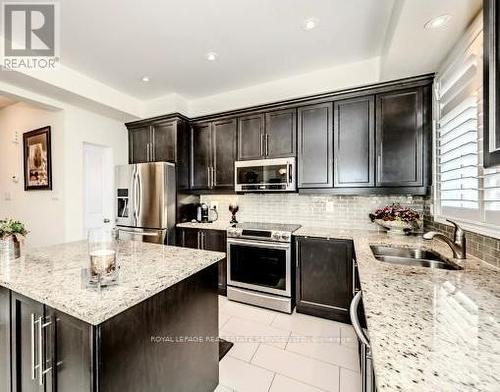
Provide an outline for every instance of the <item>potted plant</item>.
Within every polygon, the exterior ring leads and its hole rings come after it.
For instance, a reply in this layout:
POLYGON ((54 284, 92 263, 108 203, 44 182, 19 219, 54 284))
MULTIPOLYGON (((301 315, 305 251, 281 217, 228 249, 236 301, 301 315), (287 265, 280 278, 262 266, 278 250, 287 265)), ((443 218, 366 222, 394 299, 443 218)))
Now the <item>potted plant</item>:
POLYGON ((4 220, 0 220, 0 258, 3 260, 12 260, 20 257, 21 253, 21 243, 24 239, 28 232, 25 227, 22 223, 13 219, 6 219, 4 220))
POLYGON ((369 214, 370 219, 387 230, 389 234, 404 235, 420 227, 421 223, 420 214, 415 210, 408 207, 404 207, 397 203, 392 204, 376 210, 375 212, 369 214))

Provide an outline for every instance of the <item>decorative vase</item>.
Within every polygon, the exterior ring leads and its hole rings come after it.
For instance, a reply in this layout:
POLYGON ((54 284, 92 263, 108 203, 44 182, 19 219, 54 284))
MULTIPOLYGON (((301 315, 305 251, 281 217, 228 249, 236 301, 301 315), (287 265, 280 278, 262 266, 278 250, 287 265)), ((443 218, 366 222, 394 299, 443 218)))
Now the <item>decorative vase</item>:
POLYGON ((380 219, 375 219, 374 222, 388 231, 386 232, 391 235, 406 235, 410 233, 415 227, 413 224, 401 221, 396 221, 398 220, 391 221, 380 219))
POLYGON ((0 240, 0 260, 5 261, 10 261, 21 257, 21 244, 15 236, 12 235, 0 240))

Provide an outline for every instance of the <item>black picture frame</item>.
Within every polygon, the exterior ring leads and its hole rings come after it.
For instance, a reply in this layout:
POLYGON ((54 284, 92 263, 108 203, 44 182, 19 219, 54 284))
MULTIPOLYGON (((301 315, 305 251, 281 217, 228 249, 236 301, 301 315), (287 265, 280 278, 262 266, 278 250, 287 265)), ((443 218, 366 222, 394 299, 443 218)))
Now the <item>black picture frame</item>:
POLYGON ((51 144, 51 126, 46 126, 23 134, 23 149, 24 171, 24 187, 25 191, 42 190, 52 190, 52 167, 51 144))
POLYGON ((499 12, 500 8, 495 0, 484 0, 483 7, 483 40, 484 44, 483 51, 483 144, 483 166, 487 168, 500 165, 500 111, 498 107, 500 100, 500 58, 499 60, 500 51, 498 47, 499 42, 499 12))

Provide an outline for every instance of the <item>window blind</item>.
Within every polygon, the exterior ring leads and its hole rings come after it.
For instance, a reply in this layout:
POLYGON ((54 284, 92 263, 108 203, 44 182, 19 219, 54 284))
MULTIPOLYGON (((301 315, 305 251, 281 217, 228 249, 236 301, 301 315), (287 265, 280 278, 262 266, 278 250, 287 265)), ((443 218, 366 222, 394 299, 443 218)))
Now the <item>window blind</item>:
POLYGON ((474 226, 485 227, 500 234, 499 228, 493 225, 500 225, 500 168, 486 169, 482 168, 482 118, 483 114, 482 89, 482 56, 483 52, 482 25, 465 36, 445 62, 445 66, 438 72, 435 83, 436 132, 435 155, 436 168, 435 195, 437 215, 448 218, 457 218, 474 226))

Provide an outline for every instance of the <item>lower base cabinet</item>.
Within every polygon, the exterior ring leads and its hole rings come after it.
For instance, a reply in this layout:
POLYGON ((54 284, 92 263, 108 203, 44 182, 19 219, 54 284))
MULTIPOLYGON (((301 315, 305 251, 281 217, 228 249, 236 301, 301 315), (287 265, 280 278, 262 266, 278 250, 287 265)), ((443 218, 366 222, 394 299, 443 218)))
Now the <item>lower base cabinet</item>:
MULTIPOLYGON (((12 293, 11 306, 11 316, 12 336, 11 345, 12 381, 12 392, 93 391, 92 384, 92 343, 90 339, 92 326, 84 322, 16 293, 12 293)), ((10 387, 1 391, 8 391, 10 387)))
POLYGON ((318 238, 296 237, 296 256, 297 260, 296 267, 296 308, 297 312, 325 318, 342 322, 349 322, 349 306, 353 296, 353 241, 318 238))
POLYGON ((0 287, 0 391, 9 391, 11 387, 10 346, 10 292, 7 288, 0 287))
MULTIPOLYGON (((180 239, 180 246, 190 248, 222 252, 226 253, 227 249, 226 239, 227 240, 226 232, 221 230, 207 229, 181 228, 180 229, 177 234, 180 239)), ((227 258, 225 258, 218 263, 218 279, 219 295, 227 295, 227 258)))

